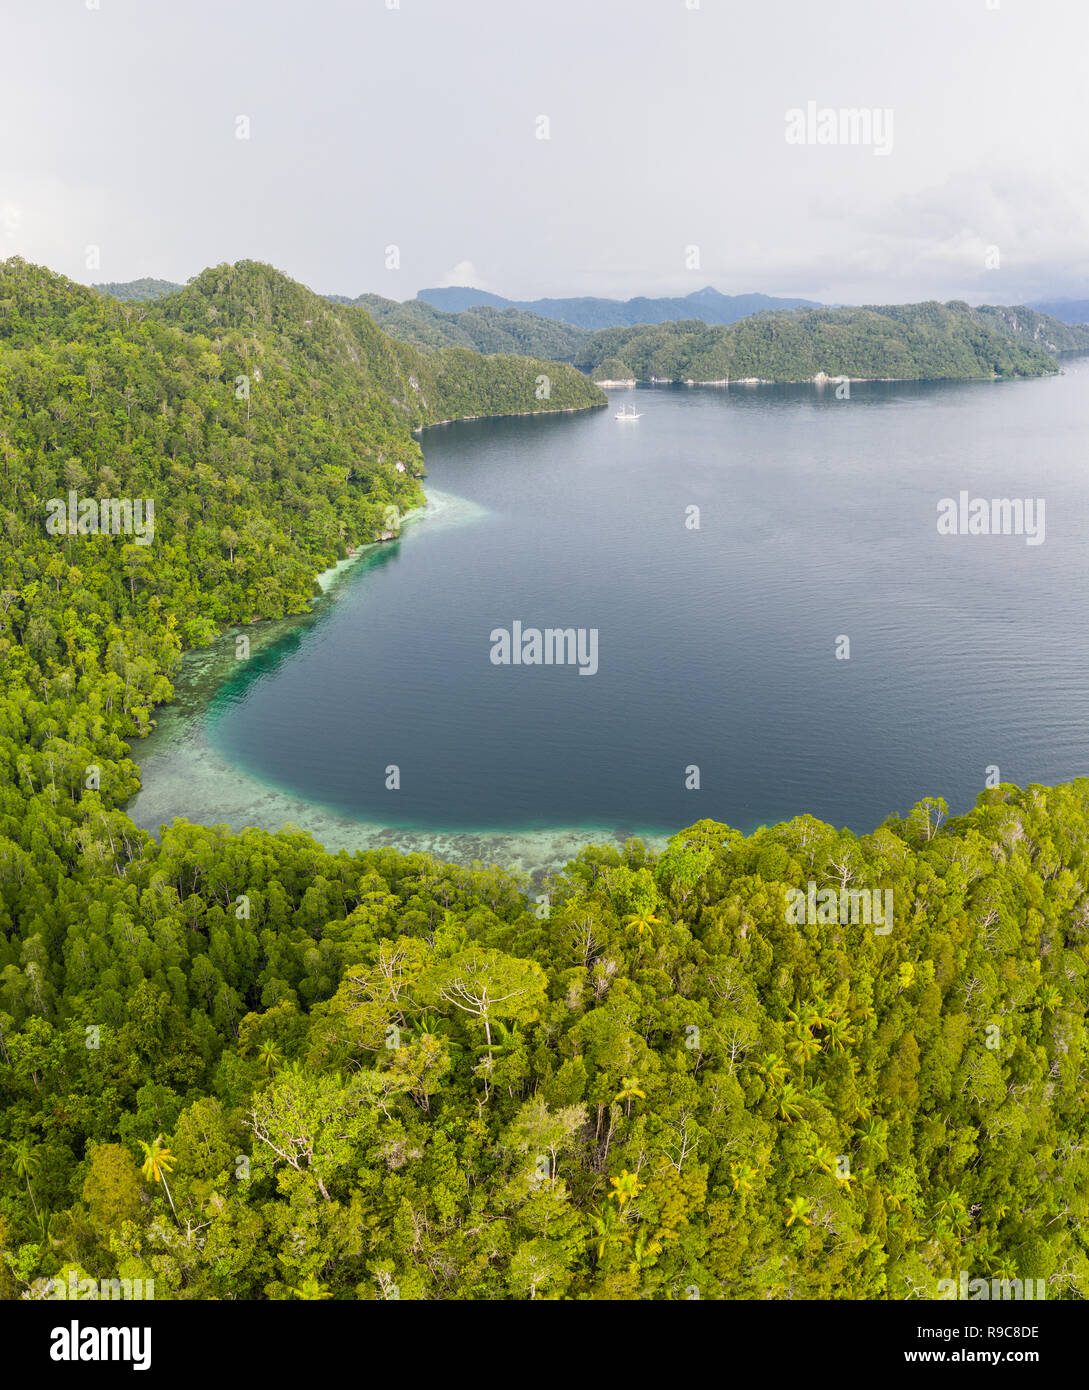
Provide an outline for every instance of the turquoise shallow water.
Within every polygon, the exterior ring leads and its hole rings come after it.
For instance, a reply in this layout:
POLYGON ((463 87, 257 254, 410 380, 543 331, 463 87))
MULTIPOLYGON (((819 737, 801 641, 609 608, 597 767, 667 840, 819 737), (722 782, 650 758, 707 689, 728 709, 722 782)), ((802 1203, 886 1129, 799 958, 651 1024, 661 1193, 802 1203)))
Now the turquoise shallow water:
MULTIPOLYGON (((240 676, 233 629, 208 648, 187 654, 175 678, 175 695, 171 704, 157 712, 157 728, 133 750, 141 768, 143 787, 126 809, 138 824, 153 833, 178 818, 209 825, 224 824, 237 831, 249 826, 275 831, 287 825, 307 832, 332 851, 392 847, 431 854, 444 861, 495 863, 539 883, 547 874, 560 868, 586 843, 622 844, 626 836, 600 828, 570 826, 512 833, 411 829, 377 820, 366 821, 278 787, 222 754, 212 738, 218 697, 240 676)), ((367 571, 394 547, 390 545, 365 549, 357 560, 343 563, 319 578, 326 595, 316 602, 314 614, 245 628, 252 654, 251 676, 259 672, 268 658, 281 660, 297 647, 306 630, 329 620, 332 608, 358 599, 353 583, 365 582, 367 571)), ((401 544, 407 544, 425 523, 429 531, 470 525, 487 513, 477 505, 430 487, 426 511, 406 521, 401 544)), ((647 843, 660 848, 661 839, 648 835, 647 843)))
POLYGON ((854 384, 849 402, 817 387, 638 390, 639 422, 618 424, 613 411, 633 393, 613 392, 613 409, 572 416, 465 422, 424 433, 431 507, 398 541, 344 571, 314 616, 269 628, 246 665, 203 656, 189 666, 179 713, 148 741, 134 814, 147 825, 176 814, 270 825, 290 806, 326 841, 375 836, 487 856, 505 841, 504 857, 527 866, 576 841, 672 830, 707 815, 746 829, 803 812, 863 831, 928 794, 966 810, 995 764, 1003 780, 1053 782, 1085 773, 1089 706, 1089 638, 1081 613, 1089 502, 1084 480, 1089 364, 1074 360, 1057 379, 1016 383, 854 384), (938 535, 937 500, 965 490, 972 496, 1046 499, 1046 538, 938 535), (596 630, 599 667, 493 665, 491 633, 514 624, 596 630), (216 791, 191 789, 200 778, 219 783, 225 816, 208 816, 216 791), (838 637, 850 637, 850 660, 835 659, 838 637), (387 788, 389 766, 399 768, 400 788, 387 788), (699 530, 684 525, 698 506, 699 530))

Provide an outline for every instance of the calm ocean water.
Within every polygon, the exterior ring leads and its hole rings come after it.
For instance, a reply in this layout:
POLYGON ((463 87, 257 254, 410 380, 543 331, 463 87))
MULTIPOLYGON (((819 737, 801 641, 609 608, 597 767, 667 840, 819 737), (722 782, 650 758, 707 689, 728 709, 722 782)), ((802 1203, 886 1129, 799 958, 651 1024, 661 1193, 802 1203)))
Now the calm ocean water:
POLYGON ((218 689, 206 712, 206 732, 221 754, 269 784, 363 820, 425 828, 503 831, 556 825, 669 831, 709 816, 744 829, 804 812, 863 831, 931 794, 967 810, 995 765, 1002 781, 1051 783, 1089 772, 1089 634, 1085 597, 1089 526, 1089 361, 1073 360, 1055 380, 988 384, 854 384, 848 401, 813 387, 654 388, 612 393, 611 409, 582 415, 465 422, 424 433, 429 486, 476 504, 462 526, 424 520, 350 572, 337 599, 218 689), (965 492, 974 498, 1044 498, 1047 537, 938 535, 937 502, 965 492), (493 665, 491 632, 524 626, 597 630, 598 668, 493 665), (621 425, 613 412, 633 400, 643 418, 621 425), (850 638, 850 660, 836 659, 837 638, 850 638), (386 789, 388 766, 399 768, 400 790, 386 789), (685 527, 690 508, 699 507, 699 530, 685 527))

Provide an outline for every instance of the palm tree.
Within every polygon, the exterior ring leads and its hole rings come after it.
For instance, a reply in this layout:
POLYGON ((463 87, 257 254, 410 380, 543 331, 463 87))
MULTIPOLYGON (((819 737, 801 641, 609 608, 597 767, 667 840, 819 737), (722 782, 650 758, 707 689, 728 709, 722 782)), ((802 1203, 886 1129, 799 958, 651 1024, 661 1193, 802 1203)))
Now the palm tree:
POLYGON ((636 912, 624 919, 624 925, 633 930, 640 936, 651 930, 654 926, 659 924, 659 920, 648 912, 636 912))
POLYGON ((283 1063, 283 1053, 278 1044, 273 1039, 267 1039, 257 1048, 257 1054, 267 1074, 283 1063))
POLYGON ((781 1057, 773 1053, 766 1053, 755 1065, 757 1071, 764 1076, 769 1086, 775 1087, 781 1084, 788 1074, 789 1069, 781 1057))
POLYGON ((309 1301, 327 1300, 332 1298, 331 1292, 314 1278, 310 1276, 303 1280, 301 1286, 288 1286, 288 1291, 294 1298, 309 1301))
POLYGON ((779 1106, 779 1115, 790 1124, 803 1115, 802 1091, 791 1081, 786 1081, 783 1086, 779 1106))
POLYGON ((730 1175, 732 1183, 732 1189, 736 1192, 751 1192, 753 1188, 753 1182, 758 1175, 758 1170, 755 1166, 731 1162, 730 1167, 730 1175))
POLYGON ((626 1102, 625 1114, 629 1116, 632 1098, 646 1098, 646 1094, 640 1087, 640 1079, 636 1077, 623 1077, 620 1090, 614 1098, 615 1102, 626 1102))
POLYGON ((937 1195, 935 1206, 936 1213, 943 1223, 947 1223, 955 1229, 961 1228, 968 1224, 969 1220, 963 1199, 956 1190, 950 1189, 937 1195))
POLYGON ((510 1029, 500 1020, 494 1020, 491 1026, 494 1041, 484 1047, 484 1051, 493 1055, 513 1052, 521 1040, 521 1034, 515 1029, 510 1029))
POLYGON ((621 1238, 618 1227, 618 1209, 606 1203, 604 1206, 589 1215, 591 1225, 598 1238, 597 1259, 601 1260, 607 1247, 612 1244, 620 1244, 621 1238))
POLYGON ((657 1254, 661 1253, 662 1243, 657 1239, 650 1239, 645 1227, 639 1230, 635 1237, 633 1244, 632 1272, 637 1272, 647 1266, 657 1254))
POLYGON ((25 1138, 17 1142, 8 1142, 7 1146, 12 1154, 12 1165, 16 1176, 25 1179, 36 1219, 40 1225, 41 1220, 30 1181, 30 1173, 39 1167, 40 1160, 29 1139, 25 1138))
POLYGON ((619 1176, 609 1179, 614 1190, 609 1196, 616 1199, 618 1206, 622 1208, 627 1201, 636 1198, 645 1185, 639 1182, 637 1174, 624 1169, 619 1176))
POLYGON ((991 1237, 984 1240, 976 1252, 976 1258, 986 1273, 994 1274, 1001 1265, 1006 1256, 997 1239, 991 1237))
POLYGON ((787 1208, 788 1216, 786 1226, 791 1226, 795 1220, 801 1220, 804 1225, 809 1226, 811 1222, 807 1214, 810 1208, 810 1202, 805 1197, 794 1197, 788 1203, 787 1208))
POLYGON ((807 1157, 822 1171, 831 1174, 836 1157, 829 1146, 822 1144, 818 1144, 810 1148, 807 1157))
POLYGON ((796 1061, 800 1062, 803 1066, 814 1058, 821 1050, 821 1044, 807 1032, 803 1035, 799 1036, 788 1045, 788 1049, 796 1061))
POLYGON ((827 1040, 832 1050, 844 1050, 852 1046, 855 1041, 855 1035, 851 1032, 849 1021, 840 1017, 828 1020, 827 1027, 827 1040))
POLYGON ((139 1140, 145 1156, 145 1161, 141 1169, 143 1176, 149 1181, 162 1182, 176 1222, 178 1218, 166 1179, 166 1174, 174 1167, 174 1157, 168 1147, 162 1144, 161 1134, 150 1144, 139 1140))
POLYGON ((43 1209, 39 1217, 39 1229, 42 1243, 59 1249, 61 1242, 55 1233, 59 1229, 63 1229, 62 1223, 58 1218, 58 1214, 43 1209))
POLYGON ((875 1146, 883 1145, 887 1141, 888 1131, 888 1125, 886 1121, 877 1117, 869 1116, 859 1130, 862 1141, 875 1146))

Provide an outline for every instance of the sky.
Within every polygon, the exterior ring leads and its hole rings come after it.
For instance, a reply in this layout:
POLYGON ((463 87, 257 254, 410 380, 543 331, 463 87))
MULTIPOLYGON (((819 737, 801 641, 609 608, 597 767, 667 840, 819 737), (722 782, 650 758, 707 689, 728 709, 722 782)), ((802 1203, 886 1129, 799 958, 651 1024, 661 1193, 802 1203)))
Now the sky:
POLYGON ((791 294, 832 303, 883 303, 935 298, 1004 303, 1089 294, 1089 132, 1083 106, 1089 83, 1089 0, 517 0, 0 0, 5 69, 0 91, 0 257, 17 254, 87 283, 151 276, 183 282, 208 265, 245 258, 267 261, 319 292, 411 299, 421 287, 469 283, 516 299, 577 295, 681 295, 711 285, 725 293, 791 294))

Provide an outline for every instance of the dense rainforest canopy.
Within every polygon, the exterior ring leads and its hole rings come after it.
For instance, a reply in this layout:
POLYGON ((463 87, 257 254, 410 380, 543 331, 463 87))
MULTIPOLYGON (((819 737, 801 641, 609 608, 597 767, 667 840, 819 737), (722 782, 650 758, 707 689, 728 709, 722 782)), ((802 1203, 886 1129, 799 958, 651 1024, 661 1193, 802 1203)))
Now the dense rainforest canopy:
POLYGON ((1089 1159, 1085 1134, 1089 936, 1089 785, 989 789, 970 814, 947 822, 935 801, 860 837, 804 817, 745 836, 707 820, 679 832, 657 857, 640 845, 586 849, 540 896, 505 873, 386 850, 328 855, 309 836, 176 824, 153 841, 121 809, 138 784, 130 745, 150 727, 180 651, 235 623, 302 610, 318 571, 420 500, 421 455, 409 429, 450 415, 595 405, 599 390, 569 367, 450 349, 431 354, 386 338, 359 306, 334 306, 252 262, 214 268, 168 298, 133 308, 15 260, 0 270, 0 1298, 45 1297, 55 1277, 155 1279, 155 1298, 930 1298, 957 1273, 1046 1279, 1049 1298, 1085 1297, 1089 1159), (45 531, 46 501, 67 495, 156 499, 154 541, 45 531), (789 889, 891 891, 894 929, 791 918, 789 889))
POLYGON ((387 334, 428 350, 449 346, 460 346, 484 353, 512 353, 569 362, 591 336, 580 329, 514 308, 500 310, 490 306, 481 306, 454 313, 444 312, 419 299, 402 303, 374 295, 362 295, 353 302, 364 308, 387 334))
POLYGON ((148 277, 126 282, 101 282, 93 284, 92 288, 100 292, 122 300, 135 301, 151 301, 182 289, 182 285, 174 282, 148 277))
POLYGON ((1089 350, 1089 332, 1025 308, 974 307, 959 301, 851 309, 812 309, 764 313, 724 327, 710 327, 696 320, 660 325, 610 329, 593 335, 575 355, 574 362, 597 380, 650 379, 703 382, 752 379, 783 382, 812 380, 817 376, 913 380, 963 379, 1045 375, 1056 371, 1058 352, 1089 350))

